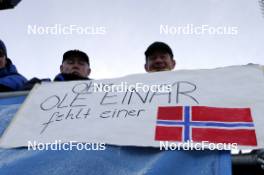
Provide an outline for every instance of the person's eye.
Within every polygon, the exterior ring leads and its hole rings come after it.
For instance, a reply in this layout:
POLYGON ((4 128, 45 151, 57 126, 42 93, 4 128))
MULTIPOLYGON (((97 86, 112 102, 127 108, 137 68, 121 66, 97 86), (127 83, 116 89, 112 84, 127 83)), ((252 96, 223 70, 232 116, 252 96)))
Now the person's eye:
POLYGON ((85 63, 86 62, 82 61, 77 62, 81 65, 85 65, 85 63))
POLYGON ((1 50, 0 52, 0 57, 4 57, 5 56, 3 52, 1 50))
POLYGON ((166 59, 166 56, 165 55, 161 55, 161 59, 164 59, 162 60, 166 59))
POLYGON ((154 56, 150 56, 148 59, 151 61, 155 60, 155 57, 154 56))
POLYGON ((68 65, 69 64, 73 64, 74 62, 71 60, 67 60, 68 65))

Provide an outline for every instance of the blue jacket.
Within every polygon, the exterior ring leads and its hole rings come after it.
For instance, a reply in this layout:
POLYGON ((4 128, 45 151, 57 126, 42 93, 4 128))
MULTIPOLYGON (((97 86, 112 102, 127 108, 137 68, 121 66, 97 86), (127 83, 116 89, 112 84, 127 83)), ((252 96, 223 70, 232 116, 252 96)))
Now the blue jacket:
POLYGON ((6 58, 7 59, 7 63, 6 67, 0 69, 0 92, 13 91, 17 91, 21 90, 27 81, 27 79, 18 73, 16 68, 15 65, 13 65, 10 59, 6 58))

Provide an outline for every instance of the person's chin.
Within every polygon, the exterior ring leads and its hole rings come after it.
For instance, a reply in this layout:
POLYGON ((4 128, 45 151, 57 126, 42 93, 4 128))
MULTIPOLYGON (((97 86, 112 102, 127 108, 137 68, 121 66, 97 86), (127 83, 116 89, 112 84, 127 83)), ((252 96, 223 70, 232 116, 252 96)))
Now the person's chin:
POLYGON ((70 73, 77 76, 81 76, 82 75, 78 72, 74 71, 75 72, 70 73))
POLYGON ((154 72, 167 71, 171 70, 167 68, 155 68, 151 71, 154 72))

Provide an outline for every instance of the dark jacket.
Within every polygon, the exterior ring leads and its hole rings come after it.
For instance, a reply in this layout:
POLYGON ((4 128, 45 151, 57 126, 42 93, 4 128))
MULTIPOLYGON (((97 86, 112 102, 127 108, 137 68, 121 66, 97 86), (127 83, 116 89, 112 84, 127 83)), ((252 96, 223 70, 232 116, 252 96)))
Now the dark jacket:
POLYGON ((86 77, 85 78, 83 77, 77 76, 79 75, 71 74, 67 74, 61 73, 57 75, 54 79, 54 81, 66 81, 81 80, 91 80, 90 78, 86 77))
MULTIPOLYGON (((88 78, 84 78, 74 74, 63 74, 61 73, 57 75, 54 79, 54 81, 65 81, 82 80, 91 80, 88 78)), ((34 85, 38 83, 39 84, 41 84, 43 82, 50 82, 50 79, 48 78, 44 79, 40 79, 35 77, 31 79, 25 84, 25 85, 23 89, 24 90, 31 90, 34 86, 34 85)))
POLYGON ((31 90, 34 86, 36 84, 41 84, 43 82, 50 82, 52 81, 48 78, 40 79, 36 77, 31 78, 28 82, 27 80, 27 83, 24 85, 23 90, 31 90))
POLYGON ((0 69, 0 92, 14 91, 18 91, 22 89, 24 85, 27 81, 27 79, 23 76, 18 73, 16 68, 15 65, 14 66, 9 58, 6 58, 7 62, 7 65, 3 68, 0 69))

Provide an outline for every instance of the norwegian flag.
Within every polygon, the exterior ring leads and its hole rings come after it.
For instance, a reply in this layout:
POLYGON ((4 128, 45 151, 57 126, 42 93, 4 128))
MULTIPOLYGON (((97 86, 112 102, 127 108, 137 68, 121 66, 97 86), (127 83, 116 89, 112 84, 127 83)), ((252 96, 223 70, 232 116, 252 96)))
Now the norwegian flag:
POLYGON ((238 145, 257 146, 257 141, 254 126, 253 120, 252 120, 250 108, 224 108, 201 106, 172 106, 168 107, 159 107, 158 110, 157 123, 155 136, 155 140, 162 141, 176 141, 185 142, 191 140, 195 142, 199 142, 206 141, 213 143, 237 143, 238 145))

